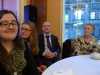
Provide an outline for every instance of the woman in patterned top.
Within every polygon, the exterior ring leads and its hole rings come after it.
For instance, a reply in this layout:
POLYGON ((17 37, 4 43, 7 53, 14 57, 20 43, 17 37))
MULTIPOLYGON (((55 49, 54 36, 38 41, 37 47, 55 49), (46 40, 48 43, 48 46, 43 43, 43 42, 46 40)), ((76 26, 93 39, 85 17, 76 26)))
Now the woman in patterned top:
POLYGON ((23 70, 26 65, 26 61, 24 57, 24 52, 25 48, 23 43, 21 39, 19 37, 19 26, 18 21, 16 16, 12 11, 6 10, 1 10, 0 13, 0 75, 22 75, 23 70))
POLYGON ((93 25, 89 23, 90 24, 86 24, 84 27, 84 35, 83 36, 76 39, 72 42, 72 46, 75 51, 74 50, 74 55, 87 54, 89 54, 95 51, 98 51, 99 49, 98 45, 97 44, 96 40, 94 36, 92 36, 92 33, 94 30, 95 29, 93 25))

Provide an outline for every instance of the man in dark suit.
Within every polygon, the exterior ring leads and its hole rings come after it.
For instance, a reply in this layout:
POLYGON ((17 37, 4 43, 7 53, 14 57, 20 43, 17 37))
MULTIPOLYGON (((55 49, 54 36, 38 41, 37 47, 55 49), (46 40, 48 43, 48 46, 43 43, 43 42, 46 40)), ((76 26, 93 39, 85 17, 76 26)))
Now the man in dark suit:
POLYGON ((60 47, 57 37, 52 34, 51 33, 51 23, 46 21, 46 22, 43 23, 42 27, 42 31, 43 31, 38 37, 39 44, 38 42, 39 46, 39 60, 40 66, 40 68, 42 63, 42 68, 45 67, 46 68, 47 67, 58 60, 59 59, 60 51, 60 47))

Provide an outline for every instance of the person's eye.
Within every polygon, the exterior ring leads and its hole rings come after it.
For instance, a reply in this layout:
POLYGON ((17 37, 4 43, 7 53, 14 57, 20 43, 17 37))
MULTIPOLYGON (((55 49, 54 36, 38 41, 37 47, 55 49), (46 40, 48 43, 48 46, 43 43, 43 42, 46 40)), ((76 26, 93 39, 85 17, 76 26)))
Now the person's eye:
POLYGON ((17 25, 17 23, 11 23, 11 25, 17 25))
POLYGON ((11 22, 12 25, 17 25, 17 21, 13 20, 11 22))
POLYGON ((23 30, 26 28, 21 28, 23 30))
POLYGON ((11 22, 11 25, 17 25, 17 22, 11 22))
POLYGON ((6 26, 9 24, 7 23, 1 23, 1 25, 6 26))

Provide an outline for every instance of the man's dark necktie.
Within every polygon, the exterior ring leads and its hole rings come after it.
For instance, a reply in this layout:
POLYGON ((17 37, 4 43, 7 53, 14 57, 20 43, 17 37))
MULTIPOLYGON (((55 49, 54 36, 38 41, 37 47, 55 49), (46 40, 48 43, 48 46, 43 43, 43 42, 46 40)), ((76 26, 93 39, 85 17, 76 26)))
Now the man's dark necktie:
POLYGON ((47 46, 51 51, 51 46, 49 38, 49 36, 46 36, 47 42, 47 46))

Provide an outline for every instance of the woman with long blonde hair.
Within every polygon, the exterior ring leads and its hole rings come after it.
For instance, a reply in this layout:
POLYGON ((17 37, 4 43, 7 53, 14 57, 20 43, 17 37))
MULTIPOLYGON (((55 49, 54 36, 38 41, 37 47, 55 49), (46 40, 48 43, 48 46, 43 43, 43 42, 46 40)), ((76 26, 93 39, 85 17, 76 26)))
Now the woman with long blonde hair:
POLYGON ((38 44, 37 39, 37 31, 34 23, 29 21, 27 22, 22 23, 21 30, 21 36, 26 42, 27 40, 27 42, 30 46, 32 50, 33 55, 37 54, 38 50, 38 49, 37 45, 38 47, 37 42, 38 44))
POLYGON ((29 54, 24 57, 28 58, 26 59, 30 61, 26 63, 30 64, 25 68, 24 74, 29 75, 30 72, 31 74, 32 75, 39 75, 38 68, 37 70, 36 60, 35 62, 34 58, 37 54, 38 49, 37 44, 37 33, 36 29, 35 24, 29 21, 27 22, 22 23, 21 30, 21 35, 20 35, 22 39, 23 37, 25 45, 26 51, 25 50, 26 53, 24 54, 29 54), (29 56, 30 56, 30 57, 29 58, 29 56))

